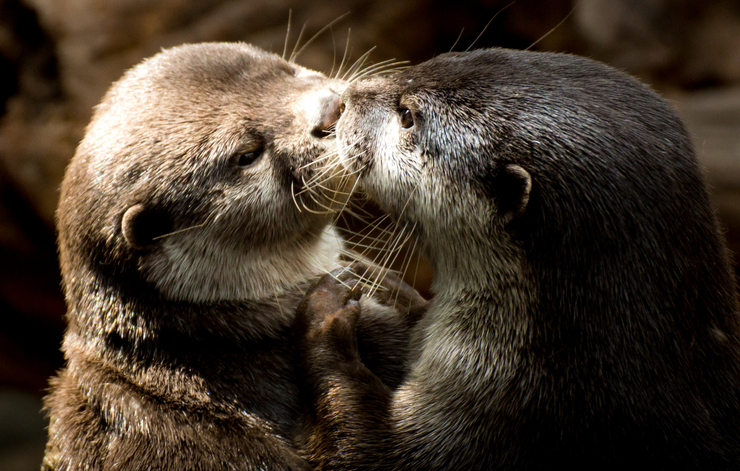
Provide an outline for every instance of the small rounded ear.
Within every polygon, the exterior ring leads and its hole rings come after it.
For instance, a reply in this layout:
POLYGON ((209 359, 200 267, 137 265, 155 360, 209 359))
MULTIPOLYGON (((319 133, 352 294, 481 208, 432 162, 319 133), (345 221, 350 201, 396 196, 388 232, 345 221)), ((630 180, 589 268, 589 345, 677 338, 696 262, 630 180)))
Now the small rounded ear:
POLYGON ((508 164, 502 168, 495 178, 492 186, 494 190, 495 196, 494 196, 499 214, 508 222, 524 213, 528 204, 532 186, 532 182, 531 175, 521 166, 514 164, 508 164))
POLYGON ((147 209, 144 204, 139 203, 128 208, 123 215, 121 222, 121 230, 124 238, 128 245, 134 249, 139 250, 149 247, 156 242, 157 237, 171 232, 172 225, 169 217, 158 212, 152 211, 147 209))

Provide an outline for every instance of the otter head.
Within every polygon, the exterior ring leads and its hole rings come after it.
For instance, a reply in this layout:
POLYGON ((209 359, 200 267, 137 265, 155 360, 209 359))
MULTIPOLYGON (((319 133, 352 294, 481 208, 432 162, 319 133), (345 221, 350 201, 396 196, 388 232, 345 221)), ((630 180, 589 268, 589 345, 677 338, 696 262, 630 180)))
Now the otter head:
POLYGON ((336 128, 344 163, 359 175, 362 188, 401 223, 414 225, 432 263, 450 277, 478 279, 476 265, 495 265, 499 271, 514 263, 527 264, 552 278, 537 283, 565 290, 598 282, 598 277, 586 275, 598 271, 644 280, 646 269, 666 286, 691 285, 678 274, 710 271, 693 252, 697 246, 710 247, 703 260, 720 260, 713 217, 702 178, 685 130, 673 110, 651 90, 625 74, 588 59, 567 55, 493 49, 445 54, 391 76, 374 77, 353 83, 343 93, 344 112, 336 128), (647 264, 639 257, 661 260, 661 264, 647 264), (690 220, 676 218, 677 214, 692 215, 690 220), (566 284, 565 274, 579 279, 566 284), (697 266, 687 270, 689 260, 697 266))
POLYGON ((401 224, 414 229, 426 247, 426 254, 436 266, 442 263, 447 249, 456 251, 460 248, 448 241, 467 240, 466 249, 474 250, 473 244, 490 245, 514 221, 527 211, 532 182, 531 174, 519 161, 506 155, 509 111, 489 99, 490 87, 485 83, 486 71, 461 65, 457 56, 451 53, 393 75, 366 79, 351 84, 343 95, 343 114, 337 126, 337 134, 341 143, 343 163, 360 177, 361 187, 401 224))
POLYGON ((67 286, 91 282, 79 274, 88 272, 96 284, 133 284, 139 289, 151 289, 168 299, 201 302, 267 297, 332 265, 338 251, 337 242, 327 227, 343 172, 333 161, 334 139, 330 128, 339 116, 339 97, 344 84, 246 44, 213 43, 181 46, 161 52, 128 71, 109 91, 98 107, 63 181, 58 221, 61 262, 67 286))

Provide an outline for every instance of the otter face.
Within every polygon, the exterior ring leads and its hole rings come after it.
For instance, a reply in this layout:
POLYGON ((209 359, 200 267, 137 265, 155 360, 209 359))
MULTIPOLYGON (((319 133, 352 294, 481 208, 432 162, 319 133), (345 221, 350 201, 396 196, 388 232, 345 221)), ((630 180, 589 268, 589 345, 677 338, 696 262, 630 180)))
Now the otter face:
POLYGON ((342 202, 338 193, 345 173, 336 163, 334 138, 329 129, 339 116, 339 97, 345 84, 293 64, 250 45, 213 43, 183 46, 167 50, 139 64, 113 85, 98 107, 65 177, 59 211, 59 228, 63 270, 66 263, 101 266, 101 273, 115 272, 114 267, 157 288, 166 297, 179 300, 204 301, 256 298, 318 271, 337 256, 337 242, 326 231, 330 210, 342 202))
POLYGON ((531 178, 527 171, 512 161, 507 161, 502 143, 507 130, 505 115, 491 108, 485 89, 476 77, 479 72, 464 69, 456 55, 444 55, 392 76, 376 77, 352 83, 343 94, 344 110, 337 127, 343 163, 360 178, 362 188, 400 223, 414 226, 422 241, 438 250, 450 237, 488 240, 492 233, 525 210, 531 188, 531 178))

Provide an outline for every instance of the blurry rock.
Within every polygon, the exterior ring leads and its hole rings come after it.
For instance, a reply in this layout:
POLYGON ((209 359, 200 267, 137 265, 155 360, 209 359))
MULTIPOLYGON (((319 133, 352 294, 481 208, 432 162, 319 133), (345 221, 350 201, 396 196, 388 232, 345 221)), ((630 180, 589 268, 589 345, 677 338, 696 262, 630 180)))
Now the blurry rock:
POLYGON ((692 0, 581 0, 574 14, 578 30, 584 39, 589 52, 592 56, 637 75, 657 85, 688 88, 697 88, 735 83, 740 82, 740 3, 735 0, 718 0, 699 2, 692 0))
POLYGON ((0 468, 4 471, 23 471, 38 470, 41 464, 46 440, 46 434, 44 429, 46 421, 40 412, 41 402, 37 397, 11 390, 0 388, 0 424, 4 424, 0 431, 0 468))

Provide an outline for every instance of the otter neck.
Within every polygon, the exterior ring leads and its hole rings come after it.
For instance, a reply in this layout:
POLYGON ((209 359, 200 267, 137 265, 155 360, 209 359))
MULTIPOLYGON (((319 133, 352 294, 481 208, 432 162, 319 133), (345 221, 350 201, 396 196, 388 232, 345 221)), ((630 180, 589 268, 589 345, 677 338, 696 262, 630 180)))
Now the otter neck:
POLYGON ((432 265, 434 272, 432 289, 440 297, 454 297, 456 292, 465 291, 490 292, 502 292, 506 286, 524 286, 528 283, 526 255, 522 249, 505 240, 497 244, 491 242, 504 239, 500 237, 486 237, 471 232, 463 234, 458 233, 442 234, 438 233, 433 236, 423 233, 422 238, 425 255, 432 265), (450 244, 449 240, 466 240, 467 244, 450 244))
POLYGON ((463 248, 455 247, 459 250, 437 250, 435 254, 429 254, 434 271, 432 289, 435 294, 430 310, 430 318, 437 316, 448 316, 441 325, 453 325, 464 321, 468 318, 475 318, 474 322, 483 322, 480 327, 488 331, 490 326, 499 333, 508 331, 525 342, 525 338, 531 330, 531 310, 536 304, 538 290, 528 273, 528 267, 524 251, 512 245, 494 246, 488 242, 476 241, 463 248))

